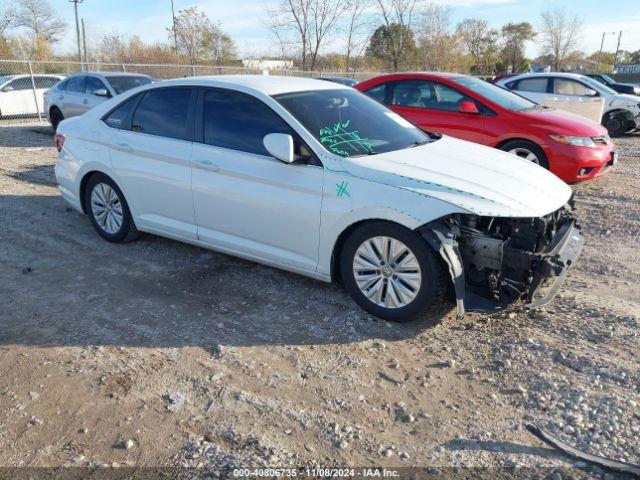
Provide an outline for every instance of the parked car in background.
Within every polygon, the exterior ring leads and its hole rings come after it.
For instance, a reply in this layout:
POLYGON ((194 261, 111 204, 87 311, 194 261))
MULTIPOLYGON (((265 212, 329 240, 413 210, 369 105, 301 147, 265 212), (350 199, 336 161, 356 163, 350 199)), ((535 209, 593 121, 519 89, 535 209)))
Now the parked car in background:
POLYGON ((550 74, 525 74, 498 81, 497 85, 502 86, 537 103, 543 104, 546 98, 553 99, 582 99, 586 100, 601 97, 604 102, 604 110, 601 123, 606 127, 611 136, 619 136, 640 126, 640 97, 619 93, 605 85, 593 79, 583 75, 568 73, 552 73, 550 74))
POLYGON ((565 181, 572 182, 590 179, 605 174, 616 161, 616 148, 602 126, 585 118, 565 112, 542 107, 531 101, 477 78, 458 74, 436 73, 401 73, 382 76, 362 82, 356 88, 388 106, 396 112, 423 130, 447 135, 500 149, 545 167, 565 181))
POLYGON ((317 77, 318 80, 323 80, 332 82, 337 83, 348 86, 353 87, 358 83, 357 81, 351 78, 343 77, 317 77))
POLYGON ((605 74, 596 73, 598 74, 586 74, 586 76, 591 78, 605 85, 619 93, 622 93, 634 95, 640 95, 640 85, 631 83, 625 83, 617 82, 612 78, 605 74))
POLYGON ((449 281, 453 283, 460 313, 473 308, 495 308, 522 299, 533 307, 549 302, 582 247, 582 239, 571 212, 571 189, 548 171, 518 157, 457 139, 426 134, 378 102, 347 86, 305 78, 238 75, 181 79, 149 85, 106 102, 82 116, 61 121, 54 141, 59 152, 55 172, 62 196, 79 211, 87 214, 98 234, 107 241, 121 243, 134 239, 139 231, 150 232, 274 266, 328 282, 339 278, 357 303, 372 314, 391 321, 410 321, 446 298, 449 281))
POLYGON ((0 76, 0 117, 16 116, 37 115, 39 112, 44 114, 44 93, 63 79, 63 76, 55 75, 35 74, 33 78, 29 75, 18 75, 0 76))
POLYGON ((152 82, 153 78, 146 75, 128 73, 108 72, 84 72, 71 75, 48 91, 44 98, 45 114, 55 130, 62 119, 82 115, 87 111, 110 98, 129 90, 152 82))

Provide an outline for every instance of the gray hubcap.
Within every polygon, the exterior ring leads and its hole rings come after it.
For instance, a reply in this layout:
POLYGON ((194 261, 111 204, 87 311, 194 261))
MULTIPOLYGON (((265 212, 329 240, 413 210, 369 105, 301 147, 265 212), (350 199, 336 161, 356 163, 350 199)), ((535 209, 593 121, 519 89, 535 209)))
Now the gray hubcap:
POLYGON ((536 164, 540 164, 538 157, 531 151, 528 149, 519 147, 509 150, 508 153, 514 154, 522 158, 530 161, 536 164))
POLYGON ((356 282, 361 291, 369 300, 378 305, 387 308, 398 308, 406 306, 414 300, 420 289, 422 279, 420 266, 413 252, 404 244, 398 240, 390 237, 373 237, 362 243, 355 253, 353 264, 353 271, 356 282))
POLYGON ((106 232, 112 235, 116 233, 121 229, 123 221, 123 211, 121 202, 117 194, 110 185, 103 183, 99 183, 94 188, 91 195, 91 208, 95 219, 99 226, 106 232))

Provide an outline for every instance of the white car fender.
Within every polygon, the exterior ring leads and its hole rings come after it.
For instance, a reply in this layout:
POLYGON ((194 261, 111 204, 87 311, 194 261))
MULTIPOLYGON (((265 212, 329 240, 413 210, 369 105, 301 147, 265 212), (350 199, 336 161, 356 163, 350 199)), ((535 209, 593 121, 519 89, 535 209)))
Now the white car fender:
POLYGON ((432 197, 427 205, 419 193, 389 185, 384 185, 325 168, 324 192, 323 196, 318 273, 330 276, 333 255, 341 235, 351 227, 359 222, 381 220, 393 222, 413 230, 429 222, 453 213, 471 213, 466 210, 444 201, 432 197))

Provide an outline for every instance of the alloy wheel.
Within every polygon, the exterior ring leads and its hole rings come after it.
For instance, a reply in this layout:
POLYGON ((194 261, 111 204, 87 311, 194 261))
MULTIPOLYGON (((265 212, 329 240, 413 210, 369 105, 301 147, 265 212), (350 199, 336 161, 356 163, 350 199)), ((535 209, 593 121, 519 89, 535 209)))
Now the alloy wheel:
POLYGON ((531 162, 539 165, 540 161, 535 153, 528 149, 520 147, 518 147, 507 151, 510 153, 518 156, 531 162))
POLYGON ((403 243, 395 238, 378 236, 368 239, 362 243, 355 253, 353 264, 353 272, 356 283, 361 292, 372 302, 382 307, 389 308, 399 308, 404 307, 411 303, 419 293, 422 279, 420 265, 414 253, 403 243))
POLYGON ((91 209, 94 217, 98 225, 108 234, 113 235, 117 233, 122 227, 124 217, 122 203, 115 190, 109 185, 105 183, 97 183, 94 188, 91 195, 91 209))

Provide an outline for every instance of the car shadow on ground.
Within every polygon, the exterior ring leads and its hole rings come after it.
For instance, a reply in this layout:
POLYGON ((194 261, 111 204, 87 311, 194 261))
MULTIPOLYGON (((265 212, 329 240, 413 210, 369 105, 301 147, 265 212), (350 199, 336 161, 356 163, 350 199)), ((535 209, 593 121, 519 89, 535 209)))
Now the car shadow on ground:
MULTIPOLYGON (((31 184, 35 184, 56 187, 57 185, 55 181, 54 166, 53 164, 41 164, 39 165, 31 165, 19 171, 13 171, 5 174, 14 179, 31 184)), ((1 164, 0 165, 0 169, 4 170, 1 164)))
POLYGON ((3 147, 16 148, 34 148, 51 147, 53 143, 54 132, 51 126, 43 124, 5 125, 6 121, 0 122, 0 142, 3 147))
POLYGON ((215 352, 218 346, 345 344, 371 339, 395 341, 414 337, 438 324, 454 304, 448 303, 432 316, 405 324, 392 324, 375 319, 358 308, 341 287, 152 235, 144 235, 139 241, 124 245, 115 245, 104 241, 94 232, 87 217, 73 210, 57 195, 0 195, 0 216, 3 220, 3 231, 0 237, 0 265, 0 345, 82 346, 101 345, 144 347, 170 347, 199 346, 215 352))

